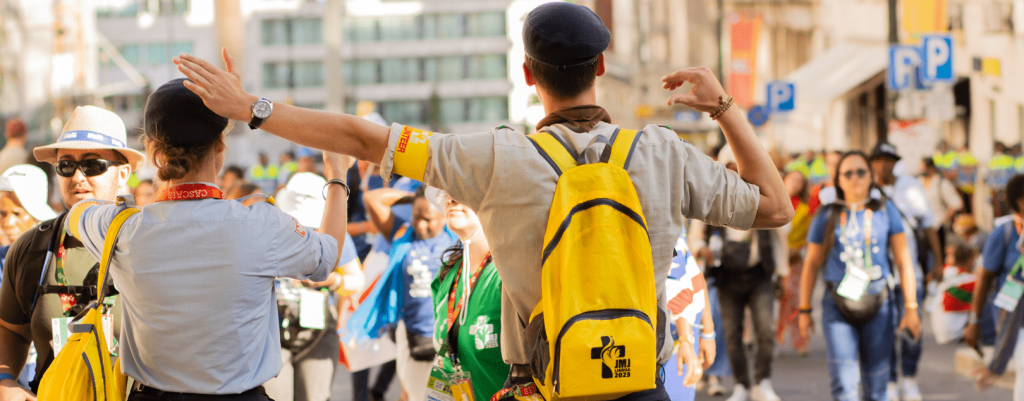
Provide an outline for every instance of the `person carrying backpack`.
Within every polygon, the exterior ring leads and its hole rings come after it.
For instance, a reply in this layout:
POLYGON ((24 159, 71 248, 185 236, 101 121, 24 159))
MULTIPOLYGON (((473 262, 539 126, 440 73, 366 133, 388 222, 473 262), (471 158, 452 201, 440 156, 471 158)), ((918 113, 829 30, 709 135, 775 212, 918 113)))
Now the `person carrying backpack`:
MULTIPOLYGON (((989 387, 995 379, 1004 372, 1011 356, 1016 361, 1018 371, 1024 371, 1024 347, 1018 347, 1021 326, 1024 326, 1024 308, 1019 307, 1024 287, 1024 278, 1021 236, 1024 211, 1024 175, 1016 174, 1008 182, 1005 189, 1007 203, 1013 212, 1012 217, 997 225, 987 239, 982 254, 982 268, 974 290, 967 326, 964 331, 964 342, 973 347, 978 346, 979 336, 979 322, 981 314, 990 310, 997 322, 998 333, 995 356, 987 369, 982 369, 978 380, 981 388, 989 387), (989 296, 994 288, 995 296, 989 296)), ((1024 375, 1019 375, 1014 384, 1014 401, 1024 400, 1024 375)))
MULTIPOLYGON (((482 133, 454 135, 434 133, 399 124, 385 128, 357 117, 275 104, 275 113, 255 115, 264 130, 306 146, 328 149, 378 163, 385 178, 396 173, 442 189, 478 214, 503 282, 502 356, 512 367, 506 387, 527 393, 532 382, 550 396, 561 379, 590 383, 589 390, 602 391, 600 397, 612 397, 625 381, 646 390, 627 390, 626 398, 666 399, 660 366, 672 356, 664 283, 671 264, 672 251, 687 217, 739 229, 780 227, 792 220, 793 210, 779 174, 740 110, 708 68, 685 68, 663 77, 662 88, 673 91, 688 82, 694 85, 690 92, 674 94, 667 104, 682 104, 708 114, 719 123, 736 156, 739 174, 727 170, 664 126, 618 127, 605 109, 597 105, 596 81, 606 71, 603 54, 612 37, 598 16, 587 7, 557 1, 538 6, 526 18, 523 31, 527 60, 523 67, 527 84, 535 86, 548 115, 536 127, 541 133, 529 136, 504 126, 482 133), (547 296, 560 285, 575 285, 582 299, 594 300, 606 295, 631 310, 597 312, 610 318, 579 325, 528 325, 553 319, 567 321, 584 311, 564 309, 540 318, 538 313, 563 304, 547 296), (622 264, 573 257, 600 254, 629 247, 644 250, 616 253, 622 264), (570 276, 588 280, 554 283, 552 273, 560 268, 575 269, 570 276), (575 351, 555 356, 561 328, 567 328, 563 343, 575 351), (546 374, 556 366, 567 376, 556 378, 546 374), (599 326, 605 328, 588 333, 568 331, 599 326), (599 268, 605 276, 582 273, 599 268), (626 336, 638 341, 635 346, 626 345, 626 336)), ((199 81, 187 84, 217 113, 238 120, 253 120, 252 104, 257 97, 245 93, 231 57, 224 51, 226 71, 187 53, 174 58, 181 72, 199 81)), ((687 383, 695 383, 702 374, 699 361, 687 361, 687 383)))
POLYGON ((814 327, 812 298, 819 271, 823 268, 827 290, 821 302, 821 329, 826 341, 832 398, 839 401, 886 400, 891 358, 896 340, 896 329, 913 341, 920 339, 920 318, 916 312, 918 305, 913 296, 906 297, 906 313, 899 320, 899 327, 895 326, 897 310, 889 283, 893 274, 900 274, 904 294, 916 294, 913 263, 907 244, 908 239, 901 222, 899 213, 892 201, 876 199, 870 196, 873 179, 867 156, 859 151, 845 153, 839 162, 834 186, 839 201, 822 207, 812 222, 808 234, 808 250, 802 274, 800 295, 799 324, 802 337, 808 338, 814 327), (889 250, 894 254, 898 272, 894 272, 889 261, 889 250))
MULTIPOLYGON (((34 399, 40 381, 56 354, 51 344, 56 340, 53 331, 54 323, 66 322, 94 299, 97 259, 88 253, 80 241, 69 235, 62 227, 68 214, 64 213, 53 219, 46 220, 27 231, 14 242, 4 263, 2 284, 0 288, 0 400, 15 401, 34 399), (31 391, 20 386, 14 381, 25 364, 31 343, 36 347, 35 379, 31 384, 31 391)), ((127 136, 124 123, 115 113, 93 106, 78 106, 65 125, 56 143, 35 148, 33 152, 37 160, 54 164, 58 186, 64 205, 69 208, 82 199, 92 198, 113 201, 121 188, 126 188, 130 173, 144 163, 146 155, 125 145, 127 136)), ((122 305, 117 297, 107 297, 104 308, 112 317, 112 337, 120 335, 122 305)))

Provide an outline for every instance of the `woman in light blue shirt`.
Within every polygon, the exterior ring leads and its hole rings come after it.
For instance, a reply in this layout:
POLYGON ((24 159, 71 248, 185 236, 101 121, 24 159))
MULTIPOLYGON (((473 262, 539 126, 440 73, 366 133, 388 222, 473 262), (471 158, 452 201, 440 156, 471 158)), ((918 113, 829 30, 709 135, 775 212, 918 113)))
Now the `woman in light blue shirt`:
MULTIPOLYGON (((223 199, 222 191, 212 184, 224 162, 226 147, 223 136, 229 121, 216 115, 178 79, 162 85, 148 99, 144 117, 147 151, 159 169, 158 176, 168 184, 157 201, 126 221, 111 264, 111 275, 123 301, 124 312, 119 353, 123 372, 136 380, 128 400, 170 400, 203 394, 203 399, 268 400, 262 384, 277 375, 282 366, 277 310, 273 287, 276 276, 324 281, 337 264, 345 233, 347 188, 344 182, 348 158, 325 153, 325 176, 330 180, 325 189, 327 201, 320 233, 299 224, 297 220, 264 201, 247 207, 238 202, 223 199)), ((84 200, 71 210, 67 228, 96 257, 100 257, 107 228, 116 214, 131 204, 106 205, 84 200)))

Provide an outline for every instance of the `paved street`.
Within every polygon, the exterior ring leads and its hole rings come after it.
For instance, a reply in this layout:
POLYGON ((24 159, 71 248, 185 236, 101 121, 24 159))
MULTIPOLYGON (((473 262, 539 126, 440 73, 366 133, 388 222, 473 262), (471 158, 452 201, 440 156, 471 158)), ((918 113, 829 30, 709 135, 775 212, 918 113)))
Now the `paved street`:
MULTIPOLYGON (((924 354, 919 370, 919 382, 925 401, 937 401, 948 400, 967 401, 982 400, 991 401, 1010 400, 1012 395, 1010 391, 1000 388, 992 388, 982 395, 977 392, 972 381, 954 373, 954 353, 957 345, 937 345, 930 333, 930 323, 926 317, 923 323, 925 334, 924 354)), ((803 358, 798 357, 787 347, 775 360, 773 367, 773 386, 783 401, 818 401, 830 399, 829 381, 824 340, 819 333, 812 339, 809 357, 803 358)), ((697 401, 725 400, 729 394, 722 397, 711 397, 704 394, 698 394, 697 401)), ((731 392, 732 381, 731 377, 727 382, 731 392)))

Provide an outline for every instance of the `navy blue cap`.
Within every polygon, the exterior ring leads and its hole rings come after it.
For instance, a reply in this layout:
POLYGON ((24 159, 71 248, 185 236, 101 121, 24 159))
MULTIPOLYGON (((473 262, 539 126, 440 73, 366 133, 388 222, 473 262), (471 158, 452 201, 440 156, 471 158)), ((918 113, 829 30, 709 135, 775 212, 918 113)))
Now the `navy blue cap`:
POLYGON ((186 78, 180 78, 169 81, 161 86, 149 96, 144 113, 144 128, 146 135, 153 137, 172 145, 186 147, 206 145, 218 140, 221 134, 228 125, 229 120, 216 114, 208 108, 200 97, 185 87, 183 83, 186 78))
POLYGON ((897 152, 896 147, 890 143, 886 142, 880 142, 875 145, 872 151, 869 158, 872 160, 882 158, 888 158, 894 160, 899 161, 901 158, 897 152))
POLYGON ((553 2, 538 6, 527 16, 523 29, 523 38, 527 55, 532 59, 547 65, 564 69, 591 64, 596 61, 598 56, 610 45, 611 35, 599 16, 587 7, 570 3, 553 2))

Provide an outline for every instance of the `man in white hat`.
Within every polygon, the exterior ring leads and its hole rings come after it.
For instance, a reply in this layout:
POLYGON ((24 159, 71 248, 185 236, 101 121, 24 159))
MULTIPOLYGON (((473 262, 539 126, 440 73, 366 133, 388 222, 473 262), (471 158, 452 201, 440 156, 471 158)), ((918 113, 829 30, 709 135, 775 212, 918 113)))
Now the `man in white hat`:
MULTIPOLYGON (((35 400, 33 393, 61 343, 68 338, 60 330, 55 334, 51 327, 66 327, 63 320, 76 315, 91 299, 83 284, 97 263, 77 239, 67 235, 63 227, 64 213, 27 231, 14 242, 3 267, 3 278, 0 284, 0 401, 35 400), (38 352, 36 374, 30 391, 18 385, 15 380, 25 364, 29 347, 33 342, 38 352)), ((142 165, 145 160, 144 154, 127 146, 125 125, 115 113, 93 106, 82 106, 75 109, 55 144, 35 148, 33 152, 37 160, 54 164, 62 200, 67 208, 84 199, 115 200, 120 188, 125 187, 132 171, 142 165)), ((111 297, 104 301, 113 318, 113 333, 107 333, 116 337, 120 330, 120 303, 111 297)))
MULTIPOLYGON (((0 232, 0 245, 8 246, 14 242, 23 232, 27 231, 40 222, 53 219, 57 215, 48 204, 49 182, 45 172, 36 166, 28 164, 21 164, 10 167, 0 175, 0 232)), ((0 248, 0 253, 6 255, 6 248, 0 248)))

